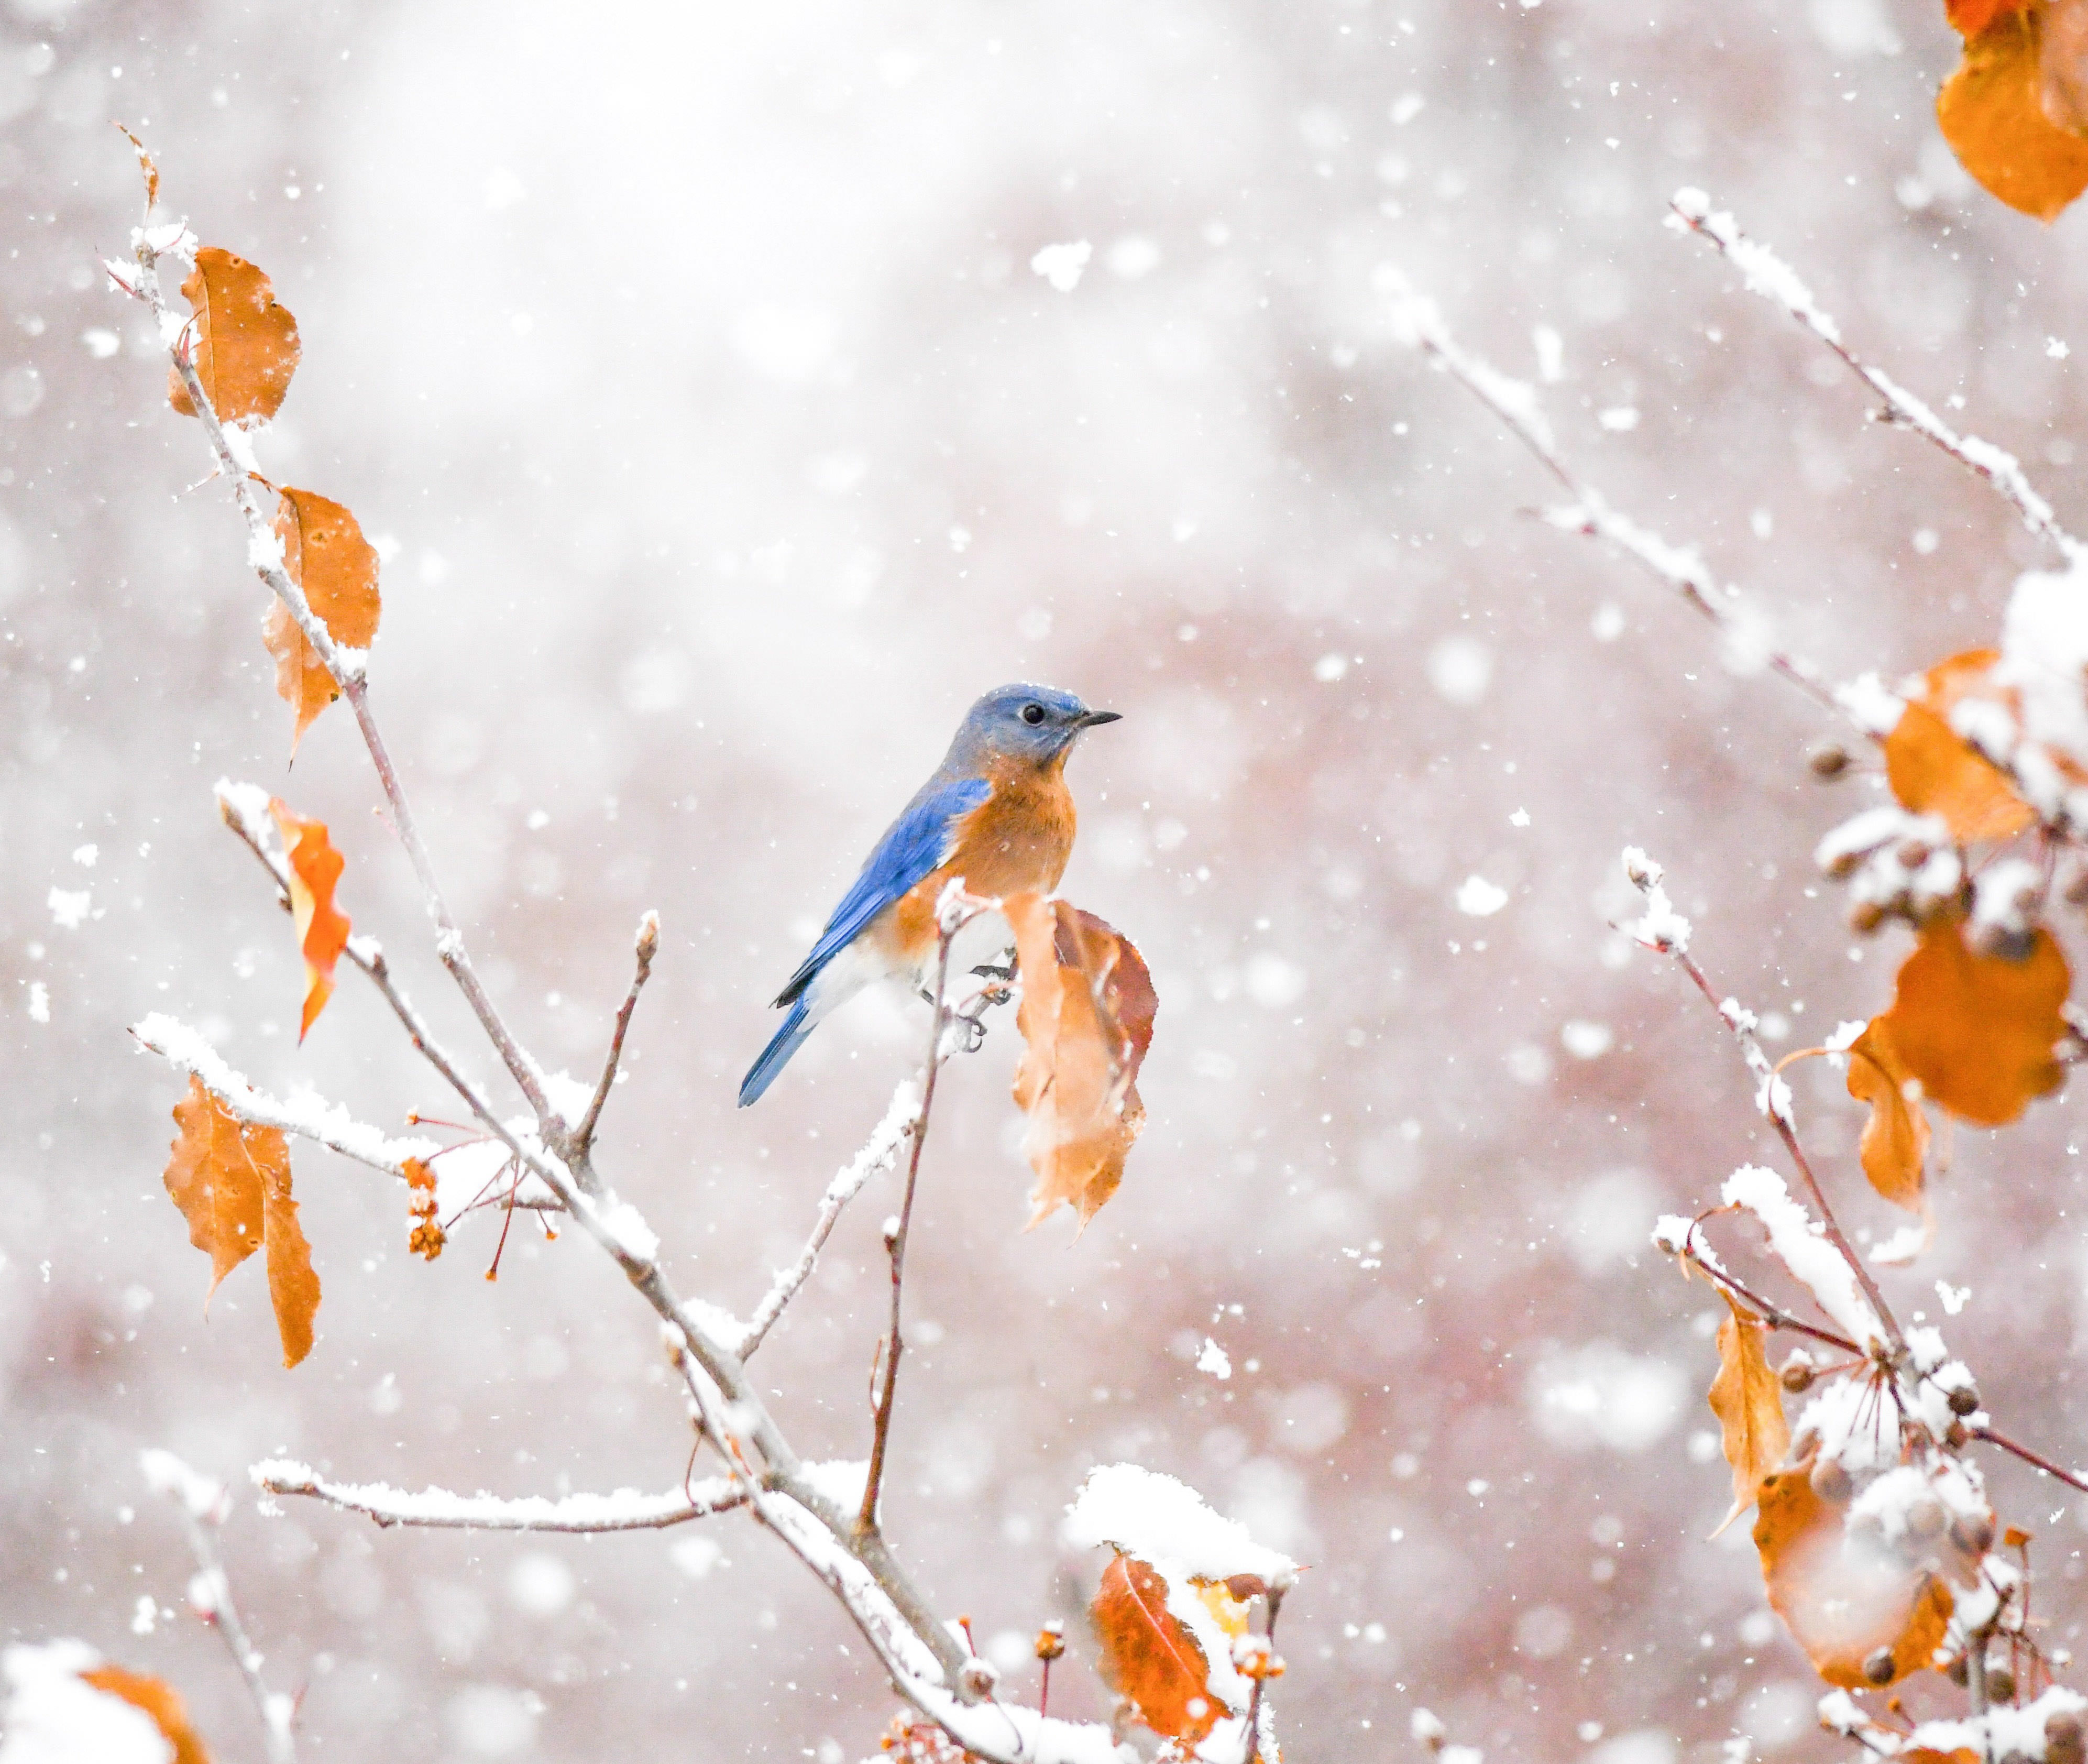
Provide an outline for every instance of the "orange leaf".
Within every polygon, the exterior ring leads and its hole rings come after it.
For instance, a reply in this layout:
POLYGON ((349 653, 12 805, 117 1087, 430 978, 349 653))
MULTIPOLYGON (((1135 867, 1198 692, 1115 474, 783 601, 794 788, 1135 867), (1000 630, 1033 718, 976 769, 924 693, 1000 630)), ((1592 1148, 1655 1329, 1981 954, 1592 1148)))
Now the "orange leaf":
POLYGON ((1893 1045, 1890 1023, 1880 1016, 1851 1046, 1846 1085, 1850 1096, 1870 1105, 1872 1111, 1861 1135, 1859 1154, 1862 1167, 1876 1192, 1889 1201, 1915 1212, 1926 1212, 1923 1169, 1931 1132, 1923 1111, 1906 1094, 1909 1075, 1893 1045))
POLYGON ((2047 0, 2040 15, 2040 103, 2047 118, 2056 126, 2077 135, 2088 135, 2088 0, 2047 0))
POLYGON ((1006 900, 1003 907, 1015 930, 1023 991, 1017 1022, 1026 1046, 1014 1082, 1014 1100, 1029 1118, 1023 1149, 1038 1180, 1031 1192, 1033 1227, 1063 1202, 1074 1206, 1084 1227, 1119 1186, 1127 1154, 1145 1120, 1135 1079, 1151 1039, 1157 1002, 1145 961, 1133 945, 1098 918, 1062 902, 1026 894, 1006 900))
POLYGON ((2013 1121, 2030 1100, 2058 1088, 2064 1073, 2053 1051, 2067 1031, 2060 1013, 2071 984, 2066 958, 2048 931, 2039 928, 2026 957, 1975 953, 1966 944, 1960 924, 1947 919, 1923 929, 1920 944, 1899 970, 1893 1004, 1868 1033, 1884 1030, 1905 1074, 1919 1081, 1924 1094, 1952 1114, 1974 1125, 1992 1127, 2013 1121))
POLYGON ((1960 1747, 1946 1753, 1933 1747, 1919 1747, 1893 1754, 1898 1764, 1981 1764, 1980 1753, 1971 1747, 1960 1747))
MULTIPOLYGON (((283 547, 285 573, 303 592, 313 612, 337 644, 364 650, 374 640, 380 613, 378 556, 346 507, 311 492, 285 487, 280 492, 274 530, 283 547)), ((313 720, 339 696, 339 688, 281 600, 272 600, 263 622, 264 644, 277 661, 277 691, 296 713, 293 751, 313 720)))
POLYGON ((1936 109, 1940 128, 1967 172, 1998 199, 2020 211, 2049 222, 2088 187, 2088 140, 2053 122, 2046 108, 2047 73, 2043 56, 2043 22, 2039 8, 2000 15, 1965 44, 1962 62, 1939 93, 1936 109))
MULTIPOLYGON (((195 310, 190 339, 190 358, 212 409, 221 422, 273 419, 283 402, 302 354, 296 321, 288 309, 277 303, 270 280, 256 266, 219 247, 203 246, 196 252, 195 267, 181 289, 195 310)), ((169 403, 178 414, 198 414, 178 370, 170 366, 169 403)))
POLYGON ((325 824, 302 819, 279 799, 271 799, 270 807, 285 845, 293 918, 308 977, 298 1037, 301 1043, 333 992, 335 968, 350 936, 350 920, 334 906, 334 889, 345 865, 343 858, 330 844, 325 824))
POLYGON ((1982 33, 1995 19, 2028 6, 2032 0, 1946 0, 1946 15, 1949 24, 1968 38, 1982 33))
POLYGON ((79 1672, 79 1677, 91 1687, 137 1707, 148 1715, 173 1749, 169 1764, 211 1764, 208 1751, 188 1721, 182 1698, 172 1687, 159 1678, 133 1673, 118 1667, 105 1665, 79 1672))
POLYGON ((243 1124, 222 1107, 199 1079, 192 1077, 188 1094, 173 1111, 179 1129, 163 1179, 169 1192, 188 1223, 192 1245, 212 1257, 212 1293, 231 1270, 265 1244, 269 1288, 287 1368, 297 1365, 310 1350, 320 1290, 291 1193, 291 1170, 286 1141, 277 1129, 243 1124))
POLYGON ((1722 1423, 1724 1454, 1732 1471, 1734 1506, 1719 1529, 1721 1532, 1753 1501, 1761 1480, 1782 1459, 1789 1446, 1790 1433, 1783 1408, 1780 1379, 1766 1361, 1764 1345, 1767 1332, 1761 1320, 1742 1308, 1729 1295, 1725 1295, 1731 1315, 1720 1323, 1717 1336, 1721 1367, 1708 1392, 1709 1405, 1722 1423))
POLYGON ((1846 1507, 1824 1501, 1811 1486, 1809 1458, 1805 1464, 1765 1477, 1759 1487, 1754 1539, 1760 1552, 1769 1601, 1824 1680, 1845 1689, 1877 1689, 1932 1664, 1953 1607, 1951 1591, 1927 1566, 1910 1562, 1885 1544, 1880 1533, 1851 1530, 1845 1523, 1846 1507), (1890 1675, 1870 1676, 1880 1653, 1889 1650, 1890 1675))
POLYGON ((1169 1590, 1166 1579, 1145 1561, 1119 1552, 1105 1570, 1090 1612, 1100 1642, 1102 1673, 1112 1687, 1136 1706, 1140 1719, 1156 1733, 1195 1745, 1207 1735, 1220 1717, 1234 1712, 1209 1689, 1209 1661, 1189 1631, 1166 1608, 1169 1590))
POLYGON ((1927 672, 1923 696, 1910 704, 1884 743, 1889 783, 1902 804, 1915 813, 1934 813, 1947 822, 1953 838, 1961 844, 2010 838, 2032 824, 2035 814, 2016 793, 2006 776, 1956 733, 1947 719, 1959 700, 1982 693, 1999 653, 1992 649, 1975 649, 1951 657, 1927 672))

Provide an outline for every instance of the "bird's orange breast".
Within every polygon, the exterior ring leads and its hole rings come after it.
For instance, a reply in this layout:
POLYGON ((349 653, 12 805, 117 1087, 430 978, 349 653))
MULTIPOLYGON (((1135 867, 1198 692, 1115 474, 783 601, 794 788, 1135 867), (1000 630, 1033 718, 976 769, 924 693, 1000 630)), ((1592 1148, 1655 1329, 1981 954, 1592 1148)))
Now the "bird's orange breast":
POLYGON ((1024 893, 1049 893, 1056 888, 1069 860, 1076 833, 1076 813, 1064 776, 1063 755, 1042 769, 1022 762, 999 762, 987 777, 994 790, 986 802, 958 819, 952 851, 948 860, 902 898, 892 911, 887 935, 907 960, 919 966, 929 961, 938 943, 934 920, 935 904, 948 881, 961 876, 969 893, 999 898, 1024 893))

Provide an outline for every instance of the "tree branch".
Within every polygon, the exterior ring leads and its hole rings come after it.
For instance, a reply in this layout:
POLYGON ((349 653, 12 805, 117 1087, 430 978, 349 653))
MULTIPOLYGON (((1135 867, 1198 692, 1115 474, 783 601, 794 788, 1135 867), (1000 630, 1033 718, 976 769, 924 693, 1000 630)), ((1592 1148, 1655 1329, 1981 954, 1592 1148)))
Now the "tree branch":
POLYGON ((272 1458, 255 1463, 248 1473, 257 1487, 272 1495, 313 1497, 344 1511, 362 1514, 385 1529, 395 1526, 446 1529, 588 1534, 661 1529, 742 1507, 749 1498, 744 1488, 731 1479, 712 1479, 691 1488, 652 1496, 624 1488, 608 1495, 582 1493, 552 1499, 541 1496, 503 1498, 484 1493, 465 1496, 434 1488, 412 1493, 382 1484, 344 1484, 329 1481, 306 1464, 272 1458))
POLYGON ((952 883, 938 907, 939 945, 930 1040, 925 1068, 921 1109, 914 1130, 901 1211, 887 1235, 891 1273, 890 1317, 884 1358, 882 1381, 875 1413, 873 1441, 862 1503, 854 1526, 858 1537, 879 1531, 878 1509, 896 1395, 896 1373, 904 1345, 901 1327, 904 1266, 918 1174, 941 1063, 941 1043, 946 1021, 946 993, 952 942, 956 927, 949 922, 948 898, 961 885, 952 883))
POLYGON ((649 976, 660 940, 658 913, 648 910, 641 918, 634 945, 635 972, 626 997, 618 1012, 601 1079, 582 1119, 568 1136, 567 1145, 573 1152, 591 1147, 601 1114, 616 1077, 626 1036, 641 991, 649 976))
POLYGON ((1968 1429, 1972 1437, 1998 1447, 2080 1492, 2088 1492, 2088 1479, 2080 1473, 2066 1470, 2054 1461, 1985 1425, 1968 1429))
POLYGON ((2082 554, 2083 548, 2057 521, 2051 503, 2031 485, 2015 456, 1975 435, 1958 434, 1924 401, 1861 358, 1842 341, 1837 322, 1817 306, 1804 284, 1769 248, 1742 234, 1730 212, 1714 212, 1703 191, 1684 187, 1671 200, 1671 225, 1705 240, 1741 272, 1747 289, 1781 307, 1831 351, 1884 401, 1879 420, 1919 434, 1992 486, 2013 507, 2029 531, 2051 542, 2071 559, 2082 554))
POLYGON ((883 1120, 852 1160, 836 1174, 823 1196, 814 1229, 795 1263, 778 1272, 738 1343, 737 1353, 742 1361, 750 1359, 814 1271, 819 1254, 843 1210, 871 1179, 891 1168, 901 1146, 919 1132, 922 1117, 919 1086, 911 1077, 901 1081, 883 1120))
POLYGON ((262 1723, 269 1764, 297 1764, 294 1728, 296 1702, 291 1697, 271 1691, 262 1675, 263 1656, 252 1646, 234 1599, 215 1534, 229 1509, 226 1492, 220 1484, 195 1472, 170 1452, 150 1448, 141 1454, 141 1463, 148 1484, 181 1509, 199 1572, 190 1582, 190 1600, 199 1616, 220 1632, 245 1682, 262 1723))
POLYGON ((1423 352, 1491 409, 1572 500, 1569 506, 1547 511, 1543 518, 1554 526, 1607 540, 1679 594, 1684 602, 1720 630, 1736 661, 1769 666, 1824 708, 1839 712, 1845 709, 1836 691, 1809 662, 1766 644, 1765 620, 1741 601, 1737 589, 1720 583, 1692 547, 1677 547, 1610 506, 1602 494, 1566 465, 1530 386, 1504 375, 1462 347, 1448 332, 1434 302, 1413 291, 1395 272, 1380 272, 1381 283, 1393 296, 1392 327, 1400 340, 1423 352))

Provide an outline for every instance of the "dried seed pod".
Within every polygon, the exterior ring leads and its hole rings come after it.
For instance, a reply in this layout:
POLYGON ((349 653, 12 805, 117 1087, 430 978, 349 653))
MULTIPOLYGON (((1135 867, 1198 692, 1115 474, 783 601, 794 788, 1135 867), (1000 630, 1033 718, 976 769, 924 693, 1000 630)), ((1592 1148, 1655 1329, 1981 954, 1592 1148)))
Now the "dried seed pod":
POLYGON ((1968 1385, 1960 1385, 1951 1389, 1948 1394, 1948 1405, 1952 1413, 1959 1417, 1968 1416, 1978 1410, 1981 1403, 1975 1388, 1968 1385))
POLYGON ((1897 1668, 1893 1649, 1889 1646, 1879 1647, 1866 1656, 1863 1663, 1863 1675, 1872 1685, 1881 1687, 1891 1684, 1895 1676, 1897 1668))
POLYGON ((1802 1394, 1810 1388, 1815 1379, 1816 1369, 1812 1361, 1801 1351, 1795 1351, 1780 1369, 1779 1377, 1782 1389, 1792 1394, 1802 1394))
POLYGON ((1050 1662, 1062 1657, 1066 1651, 1062 1625, 1055 1622, 1046 1625, 1038 1632, 1034 1645, 1035 1657, 1042 1661, 1050 1662))
POLYGON ((1811 1488, 1819 1498, 1831 1504, 1838 1505, 1846 1501, 1851 1493, 1851 1484, 1848 1473, 1835 1458, 1822 1457, 1815 1463, 1809 1477, 1811 1488))
POLYGON ((1959 1515, 1952 1522, 1949 1531, 1952 1541, 1965 1554, 1975 1556, 1983 1555, 1992 1547, 1994 1538, 1994 1524, 1991 1514, 1959 1515))
POLYGON ((1814 1453, 1820 1443, 1821 1436, 1816 1427, 1808 1425, 1802 1428, 1791 1441, 1786 1459, 1787 1463, 1793 1465, 1801 1464, 1814 1453))
POLYGON ((1953 1450, 1961 1449, 1970 1441, 1970 1435, 1961 1419, 1953 1419, 1945 1431, 1944 1437, 1945 1444, 1953 1450))
POLYGON ((1886 909, 1877 902, 1865 901, 1855 903, 1850 912, 1849 921, 1851 929, 1861 935, 1868 935, 1876 931, 1887 916, 1886 909))
POLYGON ((2070 905, 2078 907, 2088 905, 2088 865, 2082 865, 2073 870, 2063 887, 2063 898, 2070 905))
POLYGON ((1933 854, 1931 846, 1920 840, 1907 840, 1899 844, 1896 854, 1901 866, 1910 871, 1919 870, 1927 864, 1933 854))
POLYGON ((1924 1495, 1910 1504, 1906 1511, 1906 1523, 1910 1533, 1917 1539, 1932 1539, 1943 1534, 1948 1522, 1947 1515, 1940 1502, 1932 1496, 1924 1495))
POLYGON ((1808 764, 1813 776, 1823 781, 1837 778, 1846 771, 1851 762, 1851 756, 1846 749, 1837 743, 1829 743, 1816 747, 1808 756, 1808 764))
POLYGON ((2012 1703, 2015 1697, 2016 1685, 2013 1673, 2004 1665, 1989 1668, 1986 1680, 1987 1695, 1990 1703, 2012 1703))
POLYGON ((1969 1666, 1967 1655, 1961 1653, 1952 1659, 1946 1668, 1946 1675, 1953 1684, 1962 1689, 1969 1685, 1969 1666))

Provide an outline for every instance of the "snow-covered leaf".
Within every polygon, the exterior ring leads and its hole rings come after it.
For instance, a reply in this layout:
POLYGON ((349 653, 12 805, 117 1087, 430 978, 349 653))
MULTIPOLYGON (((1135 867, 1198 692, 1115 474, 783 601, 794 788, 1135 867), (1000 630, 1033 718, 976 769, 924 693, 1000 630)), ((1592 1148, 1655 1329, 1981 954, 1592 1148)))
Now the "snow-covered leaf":
MULTIPOLYGON (((353 513, 342 505, 310 491, 285 487, 280 493, 274 531, 281 547, 284 570, 304 593, 312 611, 338 646, 356 650, 367 649, 375 637, 380 611, 379 554, 364 537, 353 513)), ((277 692, 293 709, 295 718, 293 751, 313 720, 339 696, 339 687, 284 604, 272 602, 263 621, 263 643, 277 661, 277 692)))
MULTIPOLYGON (((204 246, 196 251, 195 268, 181 289, 195 310, 189 348, 198 377, 217 417, 224 423, 273 419, 284 400, 302 353, 296 322, 289 310, 277 302, 269 278, 254 264, 219 247, 204 246)), ((169 367, 169 403, 178 414, 197 414, 179 370, 169 367)))

